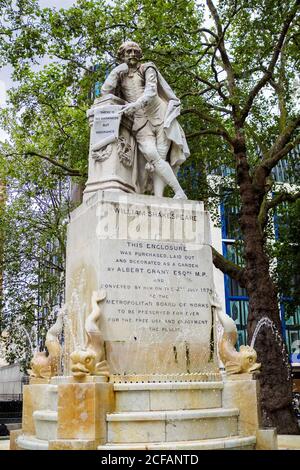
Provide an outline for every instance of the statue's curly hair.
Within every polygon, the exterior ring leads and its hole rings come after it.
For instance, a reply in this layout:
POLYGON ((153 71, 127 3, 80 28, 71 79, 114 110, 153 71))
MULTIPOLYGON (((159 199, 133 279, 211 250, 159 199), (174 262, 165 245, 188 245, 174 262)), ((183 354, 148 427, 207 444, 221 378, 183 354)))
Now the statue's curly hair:
POLYGON ((122 44, 121 45, 118 50, 118 54, 117 55, 119 60, 122 60, 124 56, 125 50, 130 47, 134 47, 138 49, 139 51, 139 58, 143 57, 142 56, 142 50, 140 46, 135 42, 131 41, 127 41, 122 44))

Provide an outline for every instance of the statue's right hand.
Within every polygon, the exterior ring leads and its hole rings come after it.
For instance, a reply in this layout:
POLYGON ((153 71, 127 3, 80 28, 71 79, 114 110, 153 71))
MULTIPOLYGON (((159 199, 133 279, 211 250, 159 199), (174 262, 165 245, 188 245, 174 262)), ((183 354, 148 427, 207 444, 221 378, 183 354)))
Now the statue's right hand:
POLYGON ((124 72, 122 73, 127 73, 128 71, 128 65, 125 63, 123 63, 119 65, 113 69, 113 72, 119 73, 124 72))

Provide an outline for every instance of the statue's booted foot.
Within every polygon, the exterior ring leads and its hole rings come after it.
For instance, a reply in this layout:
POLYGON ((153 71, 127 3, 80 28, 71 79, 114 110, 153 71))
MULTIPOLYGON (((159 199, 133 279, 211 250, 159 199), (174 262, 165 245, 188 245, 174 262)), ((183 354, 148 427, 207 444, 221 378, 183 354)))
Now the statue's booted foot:
POLYGON ((186 200, 188 199, 186 195, 183 190, 180 190, 176 192, 173 198, 174 199, 179 199, 186 200))

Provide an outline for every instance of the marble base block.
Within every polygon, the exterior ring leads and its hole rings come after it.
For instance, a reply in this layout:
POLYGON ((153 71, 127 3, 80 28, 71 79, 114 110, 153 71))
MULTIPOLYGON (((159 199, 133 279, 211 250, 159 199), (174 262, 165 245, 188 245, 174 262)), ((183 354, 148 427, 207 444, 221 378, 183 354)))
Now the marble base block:
POLYGON ((91 295, 94 290, 104 289, 106 294, 100 326, 105 342, 106 357, 112 374, 176 374, 201 372, 217 370, 214 343, 213 319, 210 298, 213 288, 213 269, 211 249, 209 216, 202 203, 149 196, 119 194, 105 191, 97 191, 73 212, 68 229, 66 299, 70 313, 66 357, 79 345, 83 346, 85 341, 84 322, 91 309, 91 295))
POLYGON ((106 442, 106 414, 114 409, 114 397, 112 384, 90 383, 73 383, 69 384, 60 384, 58 391, 58 418, 57 439, 70 440, 75 439, 88 440, 100 442, 106 442))

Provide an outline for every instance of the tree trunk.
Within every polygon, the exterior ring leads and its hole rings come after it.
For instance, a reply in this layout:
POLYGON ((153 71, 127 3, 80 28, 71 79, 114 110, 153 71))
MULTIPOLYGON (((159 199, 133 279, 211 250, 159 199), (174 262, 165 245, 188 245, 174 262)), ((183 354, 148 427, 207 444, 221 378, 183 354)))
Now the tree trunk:
POLYGON ((259 375, 260 389, 260 398, 262 417, 262 425, 266 427, 276 427, 278 432, 282 434, 299 434, 296 416, 292 407, 292 384, 291 369, 285 344, 283 337, 279 312, 277 292, 269 271, 269 259, 265 252, 264 238, 258 222, 259 209, 263 195, 253 186, 246 157, 245 141, 241 137, 236 147, 236 155, 238 162, 238 172, 241 200, 241 206, 240 223, 244 241, 245 251, 245 284, 249 299, 248 334, 248 342, 250 343, 259 321, 264 318, 266 322, 258 329, 254 347, 257 352, 258 360, 261 364, 261 370, 259 375))
MULTIPOLYGON (((251 241, 257 240, 252 246, 251 256, 246 254, 246 287, 249 297, 248 338, 249 344, 257 326, 257 334, 254 346, 258 355, 258 360, 262 365, 259 377, 261 398, 262 424, 267 427, 276 427, 278 432, 282 434, 294 434, 299 433, 296 416, 292 408, 292 378, 288 355, 282 333, 276 290, 269 274, 269 266, 268 259, 263 251, 263 246, 255 236, 251 241), (260 327, 257 325, 259 320, 263 318, 267 320, 260 327)), ((249 242, 248 247, 253 243, 249 242)))

